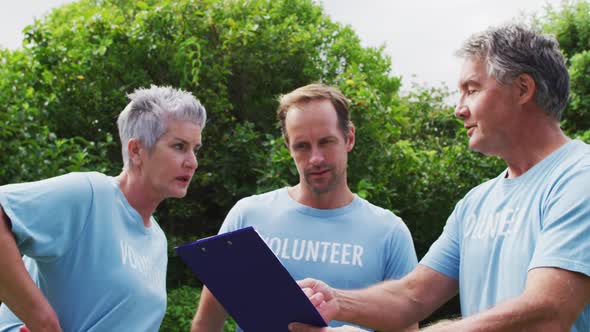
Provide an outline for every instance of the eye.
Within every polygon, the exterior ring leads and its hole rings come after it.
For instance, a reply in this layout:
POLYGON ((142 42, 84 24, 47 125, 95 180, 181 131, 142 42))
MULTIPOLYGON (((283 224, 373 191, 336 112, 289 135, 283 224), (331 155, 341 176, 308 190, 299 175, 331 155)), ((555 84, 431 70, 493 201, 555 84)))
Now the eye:
POLYGON ((304 150, 307 146, 307 144, 303 143, 298 143, 293 145, 293 149, 299 151, 304 150))
POLYGON ((333 143, 337 142, 336 141, 335 139, 331 138, 328 138, 320 140, 319 144, 322 145, 327 145, 333 143))
POLYGON ((184 150, 184 144, 182 143, 177 143, 173 145, 173 148, 180 151, 184 150))

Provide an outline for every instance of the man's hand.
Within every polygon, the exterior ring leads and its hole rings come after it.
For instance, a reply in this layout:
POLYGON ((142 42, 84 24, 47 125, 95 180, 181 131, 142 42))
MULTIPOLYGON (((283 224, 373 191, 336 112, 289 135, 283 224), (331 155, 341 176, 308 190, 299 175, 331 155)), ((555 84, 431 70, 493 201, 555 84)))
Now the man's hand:
POLYGON ((343 326, 335 328, 326 327, 322 328, 312 326, 304 324, 298 323, 289 324, 289 331, 294 332, 366 332, 363 330, 355 327, 349 326, 343 326))
MULTIPOLYGON (((319 280, 308 278, 297 282, 312 303, 326 322, 328 322, 334 319, 338 313, 340 309, 334 290, 325 283, 319 280)), ((322 331, 321 329, 316 331, 322 331)))

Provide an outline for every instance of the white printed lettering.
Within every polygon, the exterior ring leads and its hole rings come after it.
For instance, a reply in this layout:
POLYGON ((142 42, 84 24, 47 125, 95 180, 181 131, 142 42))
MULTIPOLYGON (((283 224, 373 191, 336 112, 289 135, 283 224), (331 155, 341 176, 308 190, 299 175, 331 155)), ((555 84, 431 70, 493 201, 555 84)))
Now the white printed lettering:
POLYGON ((353 250, 353 256, 352 265, 357 265, 362 267, 363 266, 362 259, 362 255, 364 250, 362 246, 354 245, 353 250))
POLYGON ((342 247, 341 264, 348 265, 350 265, 350 261, 348 257, 349 256, 351 256, 351 252, 350 252, 352 245, 346 243, 342 245, 342 247))

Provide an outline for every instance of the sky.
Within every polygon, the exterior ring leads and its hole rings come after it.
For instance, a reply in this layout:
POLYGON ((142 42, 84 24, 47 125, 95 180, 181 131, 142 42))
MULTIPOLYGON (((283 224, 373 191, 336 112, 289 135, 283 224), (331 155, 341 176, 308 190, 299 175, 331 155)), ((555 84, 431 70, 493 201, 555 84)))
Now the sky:
MULTIPOLYGON (((392 73, 396 76, 401 76, 403 84, 402 89, 409 89, 412 82, 428 86, 440 86, 444 84, 450 88, 455 89, 461 62, 453 55, 455 51, 467 37, 490 26, 501 24, 516 18, 542 12, 547 5, 559 6, 561 0, 321 0, 328 15, 338 22, 351 25, 361 39, 363 46, 378 46, 385 45, 385 53, 392 58, 392 73)), ((22 31, 26 26, 33 23, 35 18, 40 18, 54 8, 72 0, 0 0, 0 46, 11 49, 20 47, 23 36, 22 31)))

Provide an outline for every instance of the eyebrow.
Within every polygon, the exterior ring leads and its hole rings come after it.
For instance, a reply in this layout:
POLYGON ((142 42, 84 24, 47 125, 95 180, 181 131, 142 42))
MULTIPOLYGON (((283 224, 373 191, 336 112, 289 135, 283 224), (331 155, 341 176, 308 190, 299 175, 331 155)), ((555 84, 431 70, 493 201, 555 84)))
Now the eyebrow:
MULTIPOLYGON (((322 141, 330 139, 338 139, 338 136, 334 135, 328 135, 319 138, 318 141, 322 141)), ((307 143, 308 141, 307 139, 301 140, 293 139, 291 142, 293 143, 291 144, 307 143)))
POLYGON ((173 140, 180 141, 182 143, 188 144, 190 143, 186 140, 182 138, 178 137, 173 137, 173 140))
POLYGON ((468 85, 472 85, 479 86, 482 85, 476 80, 475 76, 470 76, 468 79, 460 81, 459 84, 459 89, 465 89, 468 85))
MULTIPOLYGON (((178 137, 174 137, 173 139, 179 141, 184 144, 189 145, 190 145, 190 142, 182 138, 178 137)), ((195 148, 200 149, 202 146, 202 144, 200 143, 196 145, 195 148)))

